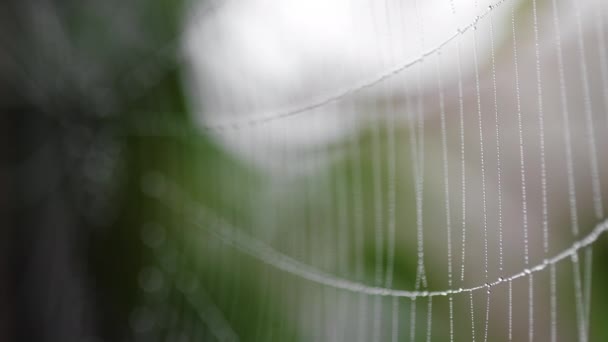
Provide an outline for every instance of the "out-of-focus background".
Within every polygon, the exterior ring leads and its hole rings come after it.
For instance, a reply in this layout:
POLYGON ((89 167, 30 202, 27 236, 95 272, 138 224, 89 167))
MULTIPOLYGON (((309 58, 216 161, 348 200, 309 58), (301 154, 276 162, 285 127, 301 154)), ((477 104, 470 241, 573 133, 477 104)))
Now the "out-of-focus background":
POLYGON ((412 0, 76 1, 4 1, 0 6, 0 341, 503 341, 608 341, 607 248, 605 235, 588 234, 606 230, 605 215, 608 191, 608 6, 599 0, 416 1, 412 0), (452 289, 455 294, 429 297, 428 292, 452 289), (398 290, 416 291, 414 299, 398 290))

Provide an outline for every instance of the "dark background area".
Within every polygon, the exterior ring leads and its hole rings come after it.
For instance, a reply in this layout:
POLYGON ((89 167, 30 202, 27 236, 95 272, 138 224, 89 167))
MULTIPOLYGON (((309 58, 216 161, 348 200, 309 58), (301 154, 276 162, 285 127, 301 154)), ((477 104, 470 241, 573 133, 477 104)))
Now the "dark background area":
POLYGON ((131 136, 128 123, 150 118, 162 111, 183 112, 175 58, 179 4, 173 1, 103 1, 43 1, 29 2, 10 0, 0 3, 0 171, 0 337, 1 341, 117 341, 130 337, 128 313, 136 297, 135 277, 144 257, 137 230, 124 227, 141 224, 136 213, 142 204, 139 188, 139 173, 142 168, 136 156, 146 148, 146 137, 131 136))

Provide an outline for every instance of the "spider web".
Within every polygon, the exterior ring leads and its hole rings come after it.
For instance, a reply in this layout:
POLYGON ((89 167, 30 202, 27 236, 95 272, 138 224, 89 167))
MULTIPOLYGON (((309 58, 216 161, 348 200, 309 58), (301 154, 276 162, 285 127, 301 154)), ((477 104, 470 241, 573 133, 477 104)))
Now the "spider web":
MULTIPOLYGON (((526 5, 505 0, 476 6, 478 14, 430 49, 424 45, 425 24, 418 3, 413 4, 418 18, 415 24, 401 22, 389 13, 404 11, 399 2, 386 2, 384 9, 370 11, 376 35, 386 26, 387 33, 396 35, 411 24, 421 38, 419 54, 399 61, 401 45, 378 45, 377 53, 384 72, 303 105, 291 104, 289 109, 257 115, 237 115, 237 120, 203 121, 203 132, 228 143, 238 138, 248 146, 240 152, 259 165, 273 159, 271 168, 262 170, 262 185, 251 186, 257 179, 239 179, 236 172, 223 175, 213 190, 232 210, 222 210, 200 202, 168 175, 152 173, 143 180, 143 189, 174 213, 190 238, 158 247, 160 227, 145 227, 143 239, 157 253, 160 267, 143 275, 142 287, 150 302, 162 306, 158 293, 145 288, 155 279, 178 269, 184 271, 172 276, 176 288, 210 332, 205 337, 221 340, 332 340, 384 341, 593 340, 602 333, 592 314, 593 249, 602 251, 600 240, 608 228, 603 206, 607 161, 601 154, 608 145, 608 115, 608 81, 603 4, 571 1, 532 1, 526 5), (343 130, 338 139, 304 148, 288 143, 302 129, 309 134, 326 129, 330 115, 343 130), (251 281, 260 302, 248 301, 246 293, 251 281), (254 330, 239 331, 238 316, 250 323, 254 330), (195 268, 185 255, 195 255, 201 260, 195 268), (179 259, 171 250, 186 250, 179 259)), ((176 330, 190 331, 184 312, 174 317, 176 330)), ((445 2, 454 14, 458 4, 445 2)))

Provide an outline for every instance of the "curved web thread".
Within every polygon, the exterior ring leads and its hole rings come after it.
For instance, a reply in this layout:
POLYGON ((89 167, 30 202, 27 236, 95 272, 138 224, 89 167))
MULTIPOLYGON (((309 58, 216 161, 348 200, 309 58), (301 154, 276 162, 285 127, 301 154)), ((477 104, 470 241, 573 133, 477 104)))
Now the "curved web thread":
POLYGON ((322 285, 352 292, 375 296, 406 297, 412 299, 423 297, 447 296, 455 294, 469 293, 481 290, 486 290, 504 283, 510 283, 517 279, 525 277, 544 270, 568 258, 578 259, 579 250, 583 250, 596 242, 608 229, 608 220, 603 221, 596 225, 591 232, 581 239, 574 242, 571 246, 550 258, 544 259, 542 263, 535 265, 520 272, 475 286, 464 288, 427 291, 416 291, 398 290, 381 287, 370 286, 334 276, 296 260, 287 255, 277 251, 270 246, 245 233, 221 219, 185 197, 177 187, 160 174, 150 174, 157 189, 149 193, 161 201, 172 210, 185 211, 191 224, 200 229, 207 230, 224 243, 233 247, 267 264, 297 276, 322 285), (176 200, 186 207, 179 207, 175 204, 176 200), (174 201, 168 201, 169 197, 174 201))
POLYGON ((475 17, 471 23, 461 28, 441 42, 434 47, 422 53, 417 57, 401 64, 368 80, 348 89, 336 92, 336 94, 330 95, 312 103, 287 111, 262 117, 246 119, 242 121, 234 121, 229 123, 217 124, 208 124, 202 125, 203 129, 215 131, 236 130, 242 129, 251 126, 255 126, 274 121, 286 118, 291 117, 323 107, 339 101, 346 97, 356 94, 364 90, 375 86, 409 69, 414 66, 423 62, 429 57, 435 54, 458 37, 463 35, 477 26, 479 22, 489 15, 492 11, 501 6, 506 0, 500 0, 488 6, 486 10, 479 15, 475 17))
MULTIPOLYGON (((447 297, 450 305, 450 340, 460 339, 462 334, 455 320, 462 321, 464 317, 454 317, 453 302, 465 296, 471 338, 475 340, 493 340, 495 312, 503 309, 497 303, 508 301, 508 311, 504 310, 505 339, 520 339, 517 329, 519 317, 526 317, 528 341, 537 340, 541 335, 535 315, 545 293, 533 291, 543 282, 541 272, 548 271, 550 277, 548 294, 551 341, 558 338, 558 295, 566 291, 556 277, 556 265, 567 258, 572 262, 573 274, 572 283, 579 340, 588 341, 591 327, 591 247, 608 229, 608 222, 603 219, 601 185, 600 135, 594 136, 595 107, 589 72, 591 68, 585 44, 581 43, 576 51, 581 64, 572 65, 564 58, 567 48, 562 47, 563 10, 553 2, 552 31, 539 24, 536 1, 533 2, 534 49, 522 49, 523 26, 516 25, 517 9, 512 8, 508 40, 495 33, 493 9, 505 1, 499 1, 464 29, 416 59, 380 76, 308 106, 273 116, 205 127, 214 130, 239 129, 285 118, 337 102, 407 70, 416 76, 413 86, 403 90, 405 109, 394 103, 374 103, 371 111, 381 119, 370 122, 370 147, 353 132, 344 151, 353 157, 348 179, 329 176, 316 185, 313 179, 304 187, 312 192, 304 201, 313 203, 318 186, 328 191, 324 211, 308 213, 307 232, 324 234, 322 247, 295 239, 294 246, 304 245, 310 258, 291 256, 256 238, 255 229, 268 225, 279 225, 280 211, 286 211, 290 204, 278 202, 271 215, 246 231, 192 201, 167 179, 161 177, 155 180, 164 192, 153 194, 171 208, 179 202, 191 224, 210 233, 218 240, 273 268, 321 286, 321 302, 307 324, 317 330, 327 329, 326 316, 335 306, 340 318, 356 311, 359 340, 431 340, 439 329, 436 316, 441 314, 440 297, 447 297), (544 130, 546 118, 562 116, 563 134, 559 143, 565 143, 568 204, 574 242, 563 248, 557 239, 559 222, 549 223, 549 209, 552 199, 548 179, 561 171, 551 168, 550 151, 554 141, 544 130), (458 86, 442 74, 443 60, 454 57, 442 53, 445 46, 470 28, 477 26, 487 14, 489 18, 490 55, 484 59, 478 50, 487 32, 474 29, 475 44, 471 50, 462 49, 458 40, 458 86), (575 137, 585 131, 593 203, 597 224, 590 233, 582 234, 585 187, 577 178, 579 167, 575 137), (400 158, 410 160, 414 222, 412 232, 415 248, 402 240, 405 234, 399 213, 403 200, 400 196, 400 158), (439 232, 446 237, 447 263, 447 287, 442 290, 431 290, 433 268, 427 242, 437 237, 439 232), (400 273, 397 255, 408 247, 416 250, 416 278, 410 291, 393 288, 400 273), (541 66, 541 52, 557 58, 558 91, 562 95, 559 101, 543 101, 552 90, 545 88, 542 79, 552 66, 541 66), (577 101, 567 101, 577 92, 568 85, 569 69, 576 69, 581 83, 584 131, 571 121, 577 101), (506 41, 515 72, 506 78, 497 71, 501 39, 506 41), (434 98, 422 87, 420 70, 409 67, 437 63, 432 85, 434 98), (366 238, 375 243, 372 282, 365 273, 366 238), (520 81, 527 71, 534 75, 534 111, 526 101, 525 82, 520 81), (519 278, 527 279, 526 314, 519 315, 519 278), (452 249, 454 242, 462 242, 460 282, 454 281, 452 272, 459 248, 452 249), (399 120, 407 121, 409 146, 399 145, 399 120), (451 127, 459 131, 459 156, 452 161, 451 127), (475 59, 474 77, 467 79, 459 61, 475 59), (352 270, 342 247, 354 243, 356 261, 352 270), (542 232, 542 262, 537 263, 535 231, 542 232), (313 228, 322 215, 332 216, 328 230, 313 228), (523 232, 523 242, 507 247, 511 232, 523 232), (548 49, 540 49, 541 35, 555 35, 548 49), (534 167, 540 163, 539 189, 534 189, 534 167), (517 165, 518 182, 509 181, 511 165, 517 165), (512 256, 525 259, 523 268, 514 269, 512 256), (540 216, 538 224, 533 217, 537 191, 540 216), (529 118, 533 113, 539 129, 528 130, 529 118), (315 255, 319 249, 336 250, 334 255, 315 255), (483 253, 474 254, 470 252, 481 240, 483 253), (433 186, 441 188, 442 197, 432 197, 433 186), (481 226, 482 240, 475 236, 474 226, 481 226), (518 194, 519 200, 509 202, 509 192, 518 194), (509 95, 515 97, 512 108, 505 104, 509 95), (357 188, 368 181, 373 191, 357 188), (438 163, 430 162, 434 152, 440 156, 438 163), (484 197, 477 204, 473 198, 482 192, 484 197), (372 171, 361 170, 368 160, 372 171), (434 172, 442 175, 434 185, 434 172), (541 156, 538 161, 530 158, 537 152, 541 156), (355 306, 349 298, 356 295, 358 299, 355 306), (431 116, 434 110, 438 112, 436 123, 431 116), (382 331, 391 326, 389 338, 382 331), (491 81, 480 80, 484 72, 491 81), (431 217, 443 215, 441 223, 431 217), (509 164, 509 153, 517 156, 509 164), (508 285, 508 296, 500 290, 508 285), (351 272, 355 275, 356 281, 348 279, 351 272), (516 141, 504 140, 511 134, 516 141), (390 304, 382 298, 390 296, 390 304), (539 143, 536 152, 533 140, 539 143), (483 277, 476 269, 483 269, 483 277)), ((331 146, 314 151, 314 169, 323 169, 323 158, 339 152, 343 146, 331 146)), ((345 100, 342 104, 349 113, 345 124, 357 129, 358 106, 345 100)), ((289 146, 281 146, 281 167, 273 172, 288 174, 289 146)), ((260 330, 273 324, 267 313, 268 309, 262 309, 257 324, 260 330)), ((258 157, 269 151, 252 138, 250 153, 258 157)), ((340 331, 332 331, 320 339, 339 340, 347 338, 340 331)), ((381 51, 378 58, 392 63, 392 51, 381 51)), ((267 144, 278 144, 286 140, 268 138, 267 144)), ((598 43, 600 57, 605 47, 598 43)), ((282 292, 294 290, 285 284, 282 292)), ((388 32, 394 23, 387 19, 388 32)), ((393 6, 387 3, 387 14, 393 6)), ((269 274, 266 283, 273 282, 269 274)))

